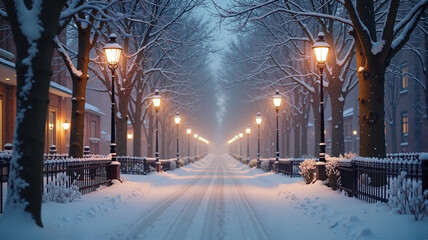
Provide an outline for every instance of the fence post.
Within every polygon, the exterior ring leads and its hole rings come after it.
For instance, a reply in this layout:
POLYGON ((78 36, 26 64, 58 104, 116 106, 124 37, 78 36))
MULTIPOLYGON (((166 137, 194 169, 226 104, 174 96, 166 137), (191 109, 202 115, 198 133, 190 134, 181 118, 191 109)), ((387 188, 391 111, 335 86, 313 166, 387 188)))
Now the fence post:
POLYGON ((90 147, 88 146, 84 146, 84 152, 83 152, 85 155, 90 154, 90 147))
POLYGON ((422 179, 422 193, 426 190, 428 190, 428 153, 422 153, 419 157, 420 161, 421 161, 422 179))
POLYGON ((13 145, 10 143, 6 143, 4 146, 4 150, 10 152, 13 150, 13 145))
POLYGON ((326 170, 326 163, 324 162, 317 162, 316 165, 316 180, 320 180, 323 181, 327 179, 326 170))
POLYGON ((56 145, 50 145, 49 155, 50 154, 56 154, 57 152, 56 145))

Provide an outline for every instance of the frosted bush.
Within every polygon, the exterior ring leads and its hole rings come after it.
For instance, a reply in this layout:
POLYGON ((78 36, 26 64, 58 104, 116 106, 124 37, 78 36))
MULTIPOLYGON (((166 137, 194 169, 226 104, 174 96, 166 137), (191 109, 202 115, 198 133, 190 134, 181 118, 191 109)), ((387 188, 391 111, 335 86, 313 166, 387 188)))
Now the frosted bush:
POLYGON ((169 170, 171 171, 175 169, 176 169, 176 161, 174 160, 170 161, 169 162, 169 170))
POLYGON ((428 190, 425 190, 423 194, 422 191, 421 181, 417 182, 406 178, 407 173, 403 170, 400 175, 391 181, 390 186, 388 190, 389 198, 388 205, 392 208, 397 210, 401 214, 412 214, 415 220, 421 220, 428 215, 428 190))
POLYGON ((60 173, 55 181, 50 182, 45 186, 46 192, 43 193, 43 202, 49 201, 63 203, 71 202, 75 199, 81 199, 81 194, 75 180, 70 184, 70 180, 68 176, 64 173, 60 173))
POLYGON ((249 162, 248 166, 251 168, 257 167, 257 159, 253 159, 249 162))
POLYGON ((341 177, 340 176, 340 172, 338 168, 339 166, 339 161, 336 159, 330 159, 332 160, 328 160, 326 166, 326 174, 329 182, 329 186, 334 190, 336 190, 340 185, 340 181, 341 177))
POLYGON ((272 170, 270 168, 270 164, 269 162, 271 161, 267 160, 266 161, 262 161, 261 164, 261 169, 263 169, 264 171, 268 171, 272 170))
POLYGON ((179 159, 178 163, 179 161, 179 166, 182 167, 185 165, 185 161, 183 159, 179 159))
POLYGON ((313 159, 307 159, 300 163, 299 168, 302 170, 298 173, 304 178, 306 184, 312 183, 315 179, 316 161, 313 159))
POLYGON ((350 152, 348 153, 344 153, 344 157, 347 159, 350 159, 357 156, 357 154, 355 153, 350 152))
POLYGON ((190 157, 189 159, 190 163, 192 163, 196 160, 195 159, 194 157, 190 157))

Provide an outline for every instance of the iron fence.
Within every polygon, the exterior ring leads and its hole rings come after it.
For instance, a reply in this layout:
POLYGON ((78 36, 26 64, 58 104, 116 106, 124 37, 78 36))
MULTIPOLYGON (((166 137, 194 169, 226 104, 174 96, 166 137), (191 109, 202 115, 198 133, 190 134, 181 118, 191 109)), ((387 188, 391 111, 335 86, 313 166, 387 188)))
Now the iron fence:
POLYGON ((42 187, 58 179, 60 173, 65 174, 68 178, 67 187, 69 187, 74 182, 75 182, 81 193, 86 194, 94 191, 102 185, 111 185, 111 179, 108 175, 108 169, 111 163, 111 158, 107 157, 96 159, 92 158, 72 159, 46 160, 44 164, 43 175, 43 182, 42 187))
MULTIPOLYGON (((74 182, 82 194, 86 194, 96 190, 96 189, 102 185, 111 185, 111 179, 108 173, 111 165, 111 157, 103 155, 85 155, 84 158, 68 158, 68 155, 64 154, 44 154, 44 160, 43 175, 42 182, 43 192, 45 192, 45 185, 55 181, 59 178, 60 174, 64 174, 67 176, 68 180, 66 184, 68 188, 74 182)), ((11 157, 11 152, 5 152, 0 152, 0 178, 1 182, 0 187, 0 213, 3 213, 3 183, 8 182, 9 170, 9 164, 11 157)))
POLYGON ((347 192, 350 197, 355 197, 364 201, 372 203, 378 201, 387 202, 389 197, 388 190, 393 179, 400 175, 402 171, 407 172, 406 179, 417 182, 422 182, 422 175, 421 162, 415 158, 408 160, 400 159, 366 160, 357 158, 353 160, 339 165, 339 167, 341 178, 341 189, 347 192))

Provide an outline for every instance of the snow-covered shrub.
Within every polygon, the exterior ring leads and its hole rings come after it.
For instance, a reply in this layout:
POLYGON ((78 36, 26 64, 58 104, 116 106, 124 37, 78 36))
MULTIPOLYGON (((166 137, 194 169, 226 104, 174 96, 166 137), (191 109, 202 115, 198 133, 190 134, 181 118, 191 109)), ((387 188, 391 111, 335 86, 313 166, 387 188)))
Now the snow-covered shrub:
POLYGON ((157 170, 151 165, 149 165, 149 168, 150 172, 154 172, 157 170))
POLYGON ((403 170, 400 175, 391 181, 390 186, 388 190, 389 198, 388 205, 394 209, 395 209, 401 214, 407 214, 409 213, 413 215, 415 220, 422 220, 424 216, 428 216, 428 190, 425 190, 423 194, 422 191, 421 181, 417 182, 406 178, 407 173, 403 170))
POLYGON ((369 175, 367 174, 361 174, 359 177, 359 183, 362 185, 369 186, 371 182, 371 179, 369 175))
POLYGON ((71 202, 75 199, 81 199, 81 194, 78 187, 76 183, 77 178, 70 184, 69 177, 64 173, 59 173, 58 178, 44 186, 46 191, 43 194, 43 202, 49 201, 63 203, 71 202))
POLYGON ((270 168, 270 161, 268 160, 264 161, 262 161, 261 164, 261 169, 263 169, 263 170, 268 172, 268 171, 272 170, 270 168))
POLYGON ((340 184, 340 172, 338 168, 339 166, 339 161, 336 159, 331 159, 327 161, 326 168, 326 174, 329 182, 329 186, 334 190, 336 190, 340 184))
POLYGON ((176 161, 174 160, 170 161, 169 162, 169 170, 171 171, 176 169, 176 161))
POLYGON ((307 159, 300 163, 299 168, 302 170, 298 173, 304 178, 306 184, 312 183, 315 179, 316 161, 313 159, 307 159))
POLYGON ((253 159, 249 162, 248 166, 251 168, 257 167, 257 159, 253 159))
POLYGON ((190 157, 189 159, 190 163, 192 163, 196 160, 195 159, 194 157, 190 157))
POLYGON ((185 163, 183 159, 179 159, 178 164, 179 162, 179 167, 183 167, 185 164, 185 163))
POLYGON ((350 152, 348 153, 344 153, 344 157, 347 159, 350 159, 357 156, 357 154, 355 153, 350 152))

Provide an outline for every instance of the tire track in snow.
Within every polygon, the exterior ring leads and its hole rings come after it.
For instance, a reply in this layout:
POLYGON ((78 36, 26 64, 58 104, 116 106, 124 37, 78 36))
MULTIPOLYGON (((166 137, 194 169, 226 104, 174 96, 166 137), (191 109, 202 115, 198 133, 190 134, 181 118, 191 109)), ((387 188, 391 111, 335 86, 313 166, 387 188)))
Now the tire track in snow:
MULTIPOLYGON (((179 200, 180 198, 185 197, 188 192, 193 189, 195 185, 197 185, 200 180, 204 178, 207 172, 201 172, 196 178, 182 187, 176 192, 163 201, 156 205, 152 210, 147 213, 143 213, 141 217, 136 224, 132 225, 130 230, 123 234, 128 235, 128 239, 144 239, 145 233, 153 228, 157 221, 171 206, 175 202, 179 200)), ((199 190, 205 190, 207 189, 205 185, 201 184, 199 188, 192 194, 190 198, 193 199, 198 195, 199 190)), ((178 217, 182 217, 187 212, 183 210, 187 208, 192 205, 186 204, 185 208, 181 211, 178 217)), ((212 179, 214 172, 210 172, 208 180, 212 179)), ((198 197, 199 202, 203 200, 203 196, 199 199, 198 197)), ((197 208, 193 209, 196 213, 197 208)), ((178 222, 175 223, 178 224, 178 222)))
POLYGON ((264 229, 267 229, 260 220, 261 219, 258 215, 248 198, 244 192, 241 185, 238 181, 233 173, 230 176, 231 183, 230 186, 230 193, 233 201, 234 207, 239 213, 235 215, 239 217, 239 224, 245 239, 269 239, 269 235, 265 231, 264 229))
POLYGON ((215 180, 211 190, 208 203, 206 217, 202 229, 202 234, 200 239, 222 239, 225 234, 224 230, 225 218, 224 191, 224 168, 223 161, 214 161, 217 163, 215 180))
POLYGON ((186 235, 193 220, 196 214, 199 210, 207 191, 212 182, 215 171, 214 171, 209 174, 209 177, 204 179, 200 182, 196 184, 199 187, 186 203, 185 205, 178 215, 173 220, 169 228, 169 231, 166 231, 166 236, 159 238, 162 239, 174 239, 172 240, 181 239, 185 239, 186 235))

